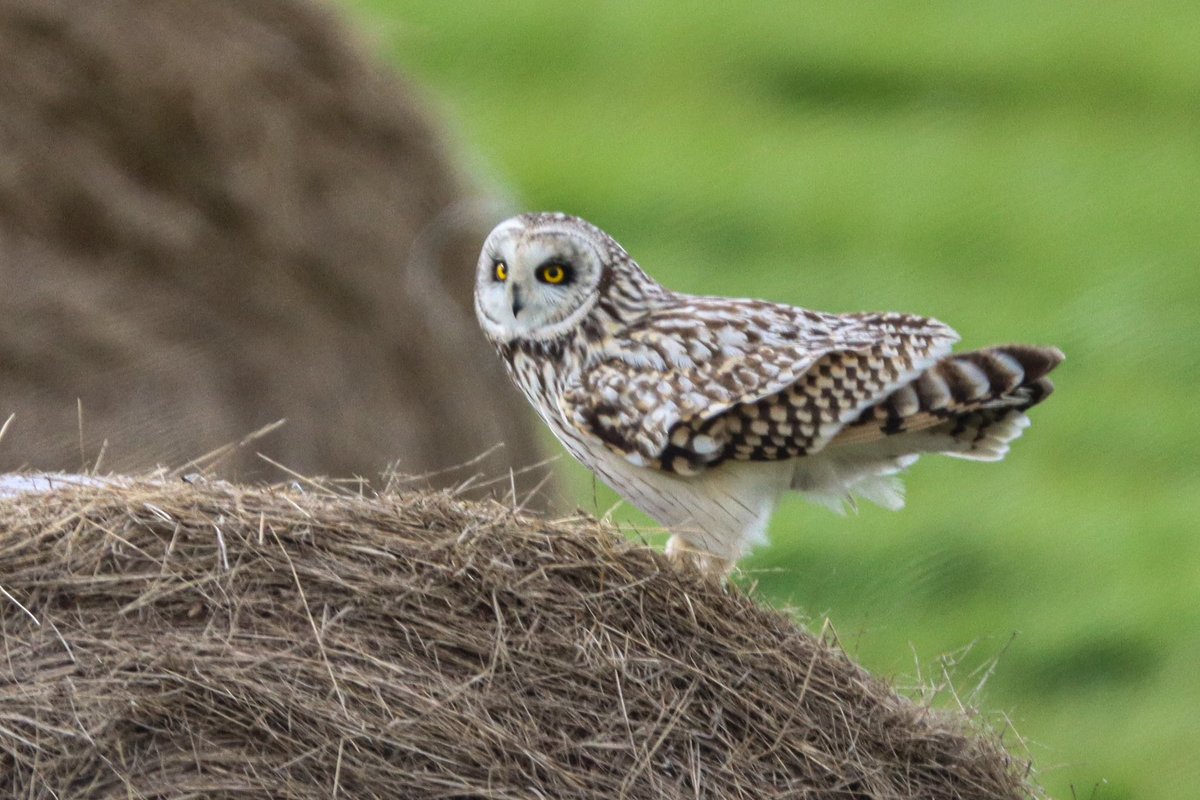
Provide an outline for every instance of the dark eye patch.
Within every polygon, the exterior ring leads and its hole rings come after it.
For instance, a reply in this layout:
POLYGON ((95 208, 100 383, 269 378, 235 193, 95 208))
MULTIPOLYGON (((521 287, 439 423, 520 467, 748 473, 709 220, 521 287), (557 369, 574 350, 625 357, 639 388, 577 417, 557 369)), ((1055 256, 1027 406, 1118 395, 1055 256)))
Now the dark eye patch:
POLYGON ((552 285, 560 285, 568 283, 573 279, 573 270, 568 264, 557 260, 551 260, 540 265, 535 272, 537 279, 544 283, 552 285))

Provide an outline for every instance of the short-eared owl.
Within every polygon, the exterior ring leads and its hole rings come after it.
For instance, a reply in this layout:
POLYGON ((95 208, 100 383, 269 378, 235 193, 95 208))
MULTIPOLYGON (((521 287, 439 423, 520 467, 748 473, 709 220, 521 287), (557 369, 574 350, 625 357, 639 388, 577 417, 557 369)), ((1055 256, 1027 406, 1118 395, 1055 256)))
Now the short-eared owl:
POLYGON ((1064 358, 1058 349, 1013 344, 950 355, 957 333, 937 320, 898 313, 827 314, 758 300, 692 296, 671 291, 650 278, 609 235, 582 219, 559 213, 532 213, 503 221, 487 237, 478 263, 474 305, 483 330, 503 358, 515 383, 566 448, 627 500, 671 530, 668 553, 691 553, 706 569, 727 569, 753 544, 764 541, 767 522, 782 495, 790 489, 839 510, 859 497, 893 510, 904 505, 898 473, 926 452, 979 460, 998 460, 1029 423, 1025 412, 1053 391, 1046 375, 1064 358))

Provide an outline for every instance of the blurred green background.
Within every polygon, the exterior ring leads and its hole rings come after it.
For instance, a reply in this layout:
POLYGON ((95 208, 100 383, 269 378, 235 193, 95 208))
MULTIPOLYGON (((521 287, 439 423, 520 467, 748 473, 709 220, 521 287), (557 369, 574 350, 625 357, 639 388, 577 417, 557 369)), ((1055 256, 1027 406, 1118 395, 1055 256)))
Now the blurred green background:
MULTIPOLYGON (((1195 400, 1200 380, 1200 5, 1185 3, 684 4, 343 0, 372 45, 406 72, 458 139, 451 144, 519 210, 565 210, 585 216, 611 232, 656 278, 681 291, 767 298, 832 311, 893 309, 934 315, 961 330, 966 347, 1014 341, 1059 345, 1069 358, 1055 375, 1059 393, 1033 413, 1034 426, 1001 465, 926 457, 909 472, 907 510, 894 514, 872 507, 843 519, 794 498, 773 521, 770 544, 745 563, 745 580, 773 605, 795 609, 816 628, 828 616, 844 646, 872 669, 906 687, 951 678, 959 694, 977 703, 1018 753, 1031 754, 1051 795, 1106 800, 1195 797, 1200 780, 1200 425, 1195 400)), ((616 498, 570 464, 574 503, 602 514, 616 498)), ((645 520, 622 508, 615 516, 644 525, 645 520)))

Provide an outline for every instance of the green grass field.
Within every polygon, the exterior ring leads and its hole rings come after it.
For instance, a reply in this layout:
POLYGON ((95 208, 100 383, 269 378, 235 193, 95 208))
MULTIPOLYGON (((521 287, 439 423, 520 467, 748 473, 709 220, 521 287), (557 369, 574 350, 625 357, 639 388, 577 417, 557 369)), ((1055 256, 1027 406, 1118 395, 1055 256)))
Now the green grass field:
MULTIPOLYGON (((446 123, 480 178, 513 193, 513 209, 562 209, 585 216, 613 233, 650 272, 672 287, 690 292, 756 296, 827 310, 895 309, 934 315, 964 332, 964 347, 1018 340, 1059 345, 1069 358, 1056 374, 1058 394, 1033 413, 1034 426, 1001 465, 926 457, 909 472, 909 508, 895 514, 871 507, 843 519, 794 499, 773 520, 771 542, 744 565, 761 596, 818 623, 828 616, 848 651, 903 686, 939 679, 944 665, 964 698, 987 678, 976 702, 1039 767, 1039 779, 1054 796, 1111 800, 1194 797, 1200 782, 1200 457, 1200 133, 1200 6, 1190 4, 899 3, 859 4, 515 3, 347 0, 353 19, 382 54, 404 69, 446 123)), ((594 511, 591 479, 576 471, 574 502, 594 511)), ((595 502, 602 513, 615 497, 601 488, 595 502)))

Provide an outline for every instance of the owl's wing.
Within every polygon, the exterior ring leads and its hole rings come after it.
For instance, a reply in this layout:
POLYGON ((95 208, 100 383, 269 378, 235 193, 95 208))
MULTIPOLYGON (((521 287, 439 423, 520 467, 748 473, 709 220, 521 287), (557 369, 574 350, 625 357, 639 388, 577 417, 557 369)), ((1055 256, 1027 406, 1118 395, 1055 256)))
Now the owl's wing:
POLYGON ((757 454, 761 457, 787 457, 815 451, 871 404, 880 400, 945 354, 958 337, 950 328, 932 319, 890 313, 830 315, 765 302, 716 298, 688 298, 678 306, 656 312, 611 345, 606 358, 583 373, 578 384, 564 392, 561 411, 574 425, 635 463, 686 473, 727 457, 737 457, 757 413, 770 414, 786 393, 796 412, 795 452, 757 454))

